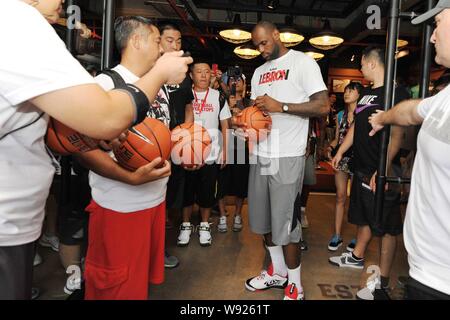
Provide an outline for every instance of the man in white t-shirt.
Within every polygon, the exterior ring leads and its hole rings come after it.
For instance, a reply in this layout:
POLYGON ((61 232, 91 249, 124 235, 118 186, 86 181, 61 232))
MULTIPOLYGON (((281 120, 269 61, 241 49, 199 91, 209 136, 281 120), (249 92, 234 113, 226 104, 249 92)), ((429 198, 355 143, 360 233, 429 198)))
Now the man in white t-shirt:
POLYGON ((187 246, 190 240, 190 236, 193 230, 193 226, 190 222, 194 203, 196 203, 200 206, 201 222, 198 227, 199 235, 199 241, 201 246, 210 246, 212 241, 209 223, 209 218, 211 214, 211 209, 215 201, 215 195, 218 170, 225 166, 226 159, 226 152, 222 152, 226 147, 226 132, 229 127, 229 122, 231 115, 228 104, 220 95, 219 91, 209 87, 211 75, 211 69, 208 63, 197 62, 192 65, 190 74, 194 84, 193 89, 194 100, 192 103, 194 114, 194 122, 199 124, 207 130, 212 140, 212 148, 204 166, 186 172, 186 180, 184 189, 183 206, 183 222, 180 228, 180 232, 177 243, 178 246, 187 246), (219 124, 221 129, 219 132, 219 124))
POLYGON ((0 50, 0 271, 0 299, 30 299, 34 250, 34 241, 40 237, 44 215, 44 209, 54 171, 49 157, 45 150, 44 137, 47 128, 48 114, 83 134, 101 139, 110 139, 118 135, 145 111, 144 106, 135 103, 135 96, 153 98, 164 83, 178 83, 184 78, 190 58, 180 58, 182 52, 174 53, 161 58, 155 67, 136 84, 137 90, 133 95, 130 88, 105 92, 72 56, 49 23, 53 23, 58 19, 62 4, 62 0, 1 0, 0 5, 0 35, 3 42, 9 44, 0 50), (17 23, 18 17, 26 23, 17 23))
MULTIPOLYGON (((387 112, 377 111, 370 119, 373 129, 371 136, 381 129, 386 125, 395 125, 406 126, 422 124, 418 137, 417 146, 417 153, 414 165, 409 199, 404 226, 404 240, 407 251, 410 269, 409 274, 411 278, 407 286, 406 298, 423 300, 428 299, 450 299, 450 257, 449 253, 450 239, 450 198, 449 194, 450 176, 450 86, 435 96, 422 100, 410 100, 400 103, 387 112)), ((413 20, 414 25, 435 17, 436 27, 430 40, 436 47, 435 63, 450 68, 450 0, 441 0, 435 8, 413 20)))
POLYGON ((328 92, 323 80, 319 67, 314 60, 301 52, 287 49, 280 40, 280 33, 272 23, 263 21, 257 24, 252 33, 253 42, 267 62, 255 70, 251 83, 252 91, 251 99, 255 101, 255 105, 262 110, 270 113, 272 120, 272 129, 268 138, 252 150, 257 159, 257 164, 250 164, 248 199, 250 228, 253 232, 263 235, 272 262, 267 271, 263 270, 260 275, 247 280, 245 285, 248 290, 253 291, 285 286, 285 299, 299 300, 304 298, 300 275, 301 271, 299 243, 301 239, 301 226, 294 213, 294 203, 302 185, 305 162, 305 155, 308 132, 309 117, 320 117, 326 115, 329 110, 328 92))
MULTIPOLYGON (((159 284, 164 281, 165 203, 166 186, 170 173, 170 164, 166 160, 162 169, 154 167, 160 160, 153 161, 153 166, 149 168, 144 167, 132 172, 123 168, 112 158, 114 154, 95 150, 80 155, 81 162, 91 169, 89 180, 92 191, 92 201, 86 210, 90 212, 89 227, 89 244, 87 253, 85 270, 86 288, 85 298, 89 300, 110 299, 137 299, 144 300, 148 298, 148 283, 159 284), (112 276, 114 274, 124 274, 118 279, 112 276)), ((111 70, 114 76, 118 76, 127 83, 134 83, 151 69, 160 55, 160 32, 149 20, 141 17, 119 17, 115 24, 115 36, 116 44, 121 54, 121 63, 111 70)), ((170 121, 168 99, 162 88, 148 111, 148 116, 158 119, 168 126, 170 121)), ((94 79, 106 90, 114 89, 113 79, 106 74, 101 74, 94 79)))

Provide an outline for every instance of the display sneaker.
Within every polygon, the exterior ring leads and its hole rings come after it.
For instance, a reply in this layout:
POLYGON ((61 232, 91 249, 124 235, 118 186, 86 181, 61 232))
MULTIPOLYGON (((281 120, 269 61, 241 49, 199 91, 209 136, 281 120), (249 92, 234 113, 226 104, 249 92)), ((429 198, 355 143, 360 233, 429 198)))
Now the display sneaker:
POLYGON ((222 233, 226 233, 227 231, 227 218, 226 216, 222 216, 219 218, 219 222, 217 228, 218 228, 218 232, 222 233))
POLYGON ((352 253, 346 252, 345 252, 340 256, 329 257, 329 262, 334 265, 341 267, 345 267, 359 269, 363 269, 364 267, 364 259, 358 260, 354 259, 352 255, 352 253))
POLYGON ((305 300, 304 295, 303 289, 302 288, 300 292, 294 283, 290 283, 285 289, 285 293, 283 301, 284 300, 305 300))
POLYGON ((231 229, 235 232, 240 232, 242 229, 243 228, 242 219, 241 215, 236 215, 234 218, 233 229, 231 229))
POLYGON ((57 252, 59 251, 59 241, 58 237, 54 236, 47 236, 44 232, 39 240, 39 244, 44 247, 48 247, 57 252))
POLYGON ((252 291, 256 291, 265 290, 273 288, 284 289, 288 282, 287 276, 282 276, 273 273, 273 267, 271 263, 267 270, 261 271, 260 275, 251 278, 246 281, 245 286, 247 290, 252 291))
POLYGON ((179 265, 179 261, 177 257, 171 255, 166 251, 165 250, 164 264, 165 268, 172 269, 170 268, 175 268, 179 265))
POLYGON ((302 228, 307 229, 305 228, 309 228, 309 222, 305 213, 306 212, 302 212, 301 215, 301 224, 302 228))
POLYGON ((381 282, 379 277, 375 277, 375 278, 368 280, 365 287, 358 291, 356 295, 356 299, 361 300, 390 300, 389 291, 391 290, 388 288, 382 288, 381 286, 381 282))
POLYGON ((64 292, 69 295, 73 294, 74 292, 75 291, 81 289, 81 277, 73 276, 69 276, 66 281, 66 283, 64 287, 64 292))
POLYGON ((177 240, 177 246, 183 247, 188 245, 190 240, 191 233, 193 232, 193 226, 192 224, 188 222, 186 224, 184 221, 180 227, 180 233, 177 240))
POLYGON ((34 258, 33 263, 33 267, 35 267, 41 264, 43 261, 40 255, 36 252, 34 258))
POLYGON ((347 244, 346 250, 350 252, 353 252, 356 246, 356 239, 352 239, 348 245, 347 244))
POLYGON ((329 242, 328 246, 328 250, 333 251, 333 252, 338 250, 338 248, 342 245, 343 241, 342 238, 337 235, 333 235, 329 242))
POLYGON ((197 227, 199 234, 199 242, 202 247, 210 246, 212 242, 211 231, 210 224, 207 222, 201 222, 199 226, 197 227))

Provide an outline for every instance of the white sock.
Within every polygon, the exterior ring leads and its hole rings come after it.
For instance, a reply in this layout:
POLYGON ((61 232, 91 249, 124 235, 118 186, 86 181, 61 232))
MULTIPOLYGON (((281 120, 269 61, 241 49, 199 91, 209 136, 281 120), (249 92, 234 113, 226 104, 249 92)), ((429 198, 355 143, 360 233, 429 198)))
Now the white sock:
POLYGON ((187 226, 187 227, 191 225, 191 223, 189 222, 183 222, 182 224, 183 226, 187 226))
POLYGON ((284 255, 282 246, 273 246, 271 247, 267 247, 269 251, 273 267, 273 272, 281 276, 285 277, 287 274, 287 267, 285 263, 284 255))
POLYGON ((300 293, 301 291, 302 293, 303 289, 301 283, 301 264, 295 269, 287 269, 288 274, 288 278, 289 284, 292 283, 294 283, 300 293))

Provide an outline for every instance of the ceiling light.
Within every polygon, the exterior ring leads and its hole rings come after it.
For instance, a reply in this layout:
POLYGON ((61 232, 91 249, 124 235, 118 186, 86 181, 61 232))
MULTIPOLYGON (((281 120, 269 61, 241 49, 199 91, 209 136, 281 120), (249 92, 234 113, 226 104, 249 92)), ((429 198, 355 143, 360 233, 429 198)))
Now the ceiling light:
POLYGON ((318 52, 314 50, 308 50, 303 52, 305 53, 305 54, 313 58, 317 61, 318 61, 324 58, 326 56, 322 53, 318 52))
POLYGON ((219 32, 219 35, 225 40, 231 43, 235 44, 239 44, 244 43, 250 40, 251 38, 251 33, 243 29, 239 14, 235 14, 232 26, 219 32))
POLYGON ((408 45, 409 42, 407 40, 399 39, 397 41, 397 48, 402 48, 408 45))
POLYGON ((293 21, 293 17, 289 15, 285 17, 285 21, 286 27, 281 29, 280 30, 280 38, 281 42, 283 42, 286 47, 291 47, 296 46, 302 42, 305 39, 303 35, 298 32, 294 27, 293 21))
POLYGON ((329 20, 325 20, 324 27, 322 31, 315 35, 309 40, 310 44, 316 48, 323 50, 330 50, 335 48, 342 44, 345 41, 342 37, 332 31, 329 20))
POLYGON ((267 7, 270 10, 274 10, 278 7, 279 3, 280 2, 276 0, 272 0, 268 2, 267 7))
POLYGON ((255 58, 259 56, 260 54, 261 53, 257 50, 256 50, 254 46, 250 44, 245 44, 234 49, 234 53, 238 56, 243 59, 247 59, 247 60, 255 58))

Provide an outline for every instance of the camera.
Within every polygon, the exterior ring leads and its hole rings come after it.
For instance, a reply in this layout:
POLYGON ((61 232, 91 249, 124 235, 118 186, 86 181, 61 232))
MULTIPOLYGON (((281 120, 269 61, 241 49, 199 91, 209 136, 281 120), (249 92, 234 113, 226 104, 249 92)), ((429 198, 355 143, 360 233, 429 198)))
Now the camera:
POLYGON ((227 73, 228 77, 231 78, 235 79, 235 80, 241 77, 242 75, 242 71, 240 67, 238 66, 232 66, 234 67, 229 67, 227 73))

